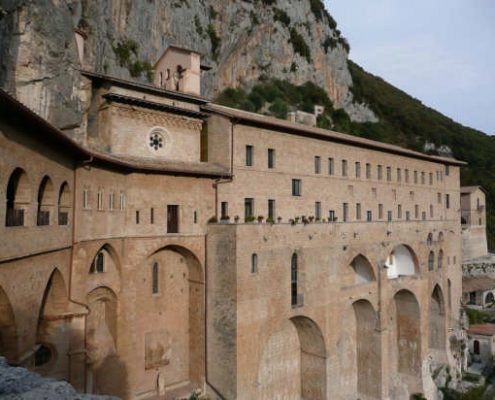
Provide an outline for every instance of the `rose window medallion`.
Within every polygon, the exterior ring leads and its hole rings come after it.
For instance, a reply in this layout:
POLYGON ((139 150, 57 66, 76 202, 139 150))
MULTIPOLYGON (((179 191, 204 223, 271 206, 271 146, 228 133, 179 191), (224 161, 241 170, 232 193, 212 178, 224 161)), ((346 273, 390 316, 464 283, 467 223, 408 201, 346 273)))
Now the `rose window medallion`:
POLYGON ((149 144, 152 149, 157 150, 163 147, 163 137, 159 134, 155 132, 150 134, 150 140, 149 144))

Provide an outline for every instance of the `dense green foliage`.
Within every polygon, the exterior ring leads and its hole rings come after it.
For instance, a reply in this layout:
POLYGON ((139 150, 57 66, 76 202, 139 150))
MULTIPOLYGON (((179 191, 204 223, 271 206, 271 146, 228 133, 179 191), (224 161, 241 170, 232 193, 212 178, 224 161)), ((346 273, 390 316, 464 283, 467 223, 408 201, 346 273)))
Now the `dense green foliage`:
POLYGON ((289 42, 291 43, 295 52, 299 54, 306 59, 309 64, 311 61, 311 52, 309 47, 305 41, 302 35, 293 27, 289 28, 290 37, 289 42))
POLYGON ((466 308, 466 312, 470 324, 481 324, 485 323, 490 322, 491 318, 489 314, 486 313, 479 310, 474 309, 466 308))
POLYGON ((438 147, 444 145, 450 148, 455 158, 468 162, 467 166, 461 169, 461 183, 465 185, 482 185, 487 191, 488 206, 487 211, 488 244, 490 249, 495 250, 495 215, 490 206, 495 200, 495 137, 489 136, 481 132, 464 126, 430 108, 376 76, 369 74, 356 64, 349 60, 349 66, 353 81, 352 91, 356 102, 367 103, 381 121, 377 123, 360 123, 352 122, 344 110, 335 110, 325 91, 311 82, 298 86, 293 85, 286 81, 274 80, 266 80, 258 84, 248 93, 240 89, 236 90, 228 89, 221 94, 217 101, 225 105, 250 111, 267 113, 280 118, 286 118, 287 112, 296 109, 309 112, 313 111, 315 105, 325 106, 325 113, 318 119, 318 126, 352 134, 371 139, 398 145, 423 152, 425 143, 433 143, 438 147))
POLYGON ((153 78, 153 67, 149 61, 145 60, 139 60, 138 58, 139 46, 137 42, 131 39, 122 39, 113 45, 113 50, 119 65, 127 68, 131 76, 135 78, 144 75, 149 82, 151 82, 153 78))
POLYGON ((207 30, 207 32, 211 42, 213 57, 214 60, 216 60, 218 56, 218 52, 220 48, 221 43, 221 39, 219 38, 213 25, 209 23, 207 30))

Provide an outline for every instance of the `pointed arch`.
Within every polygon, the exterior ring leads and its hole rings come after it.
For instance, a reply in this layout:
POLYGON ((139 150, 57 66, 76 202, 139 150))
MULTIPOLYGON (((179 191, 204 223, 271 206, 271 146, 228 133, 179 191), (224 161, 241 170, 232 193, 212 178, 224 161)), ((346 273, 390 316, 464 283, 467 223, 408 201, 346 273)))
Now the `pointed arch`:
POLYGON ((48 316, 56 316, 66 312, 68 309, 69 303, 67 290, 64 278, 58 268, 55 268, 49 278, 43 297, 42 304, 40 310, 40 320, 48 316))
POLYGON ((120 274, 120 261, 117 253, 111 244, 106 243, 100 247, 96 253, 95 253, 90 265, 89 270, 89 274, 102 273, 114 269, 120 274))
POLYGON ((17 329, 14 312, 10 301, 6 293, 0 285, 0 355, 5 357, 9 361, 16 361, 18 356, 18 338, 17 329))
POLYGON ((433 349, 445 350, 445 339, 446 335, 445 330, 445 307, 443 293, 439 285, 436 285, 433 290, 430 300, 429 315, 429 347, 433 349))
POLYGON ((351 262, 349 266, 352 273, 352 284, 355 285, 372 282, 376 280, 375 272, 372 265, 368 259, 362 254, 358 254, 351 262))
POLYGON ((402 276, 411 276, 417 274, 418 270, 418 261, 417 257, 412 248, 404 244, 400 244, 394 248, 387 258, 385 265, 387 269, 387 278, 392 279, 402 276))
POLYGON ((37 213, 37 225, 50 225, 50 212, 55 204, 55 197, 54 186, 52 181, 46 174, 42 179, 39 186, 37 200, 38 200, 37 213))
POLYGON ((5 226, 23 226, 25 223, 25 212, 31 202, 31 188, 29 180, 25 171, 21 168, 16 168, 11 174, 9 178, 6 190, 6 213, 5 226))
POLYGON ((318 325, 310 318, 303 316, 297 316, 290 319, 297 331, 300 344, 300 357, 301 399, 308 399, 319 400, 326 398, 326 361, 327 355, 323 335, 318 325))

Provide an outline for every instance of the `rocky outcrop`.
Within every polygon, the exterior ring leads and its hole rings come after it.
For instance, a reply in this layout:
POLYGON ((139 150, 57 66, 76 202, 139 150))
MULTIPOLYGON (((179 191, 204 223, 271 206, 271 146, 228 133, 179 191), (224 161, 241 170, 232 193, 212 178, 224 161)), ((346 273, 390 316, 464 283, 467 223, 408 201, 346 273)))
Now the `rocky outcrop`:
POLYGON ((80 73, 80 68, 128 79, 147 79, 138 71, 129 71, 128 65, 119 60, 114 50, 117 43, 137 43, 135 58, 141 62, 153 64, 170 44, 193 49, 203 54, 203 61, 213 68, 202 76, 202 92, 205 97, 212 98, 226 87, 250 87, 265 76, 273 78, 286 79, 296 84, 312 81, 325 89, 337 108, 344 108, 354 121, 376 121, 374 114, 365 104, 354 104, 351 91, 352 79, 347 66, 348 46, 330 15, 325 12, 320 0, 170 0, 131 1, 127 0, 5 0, 0 3, 0 85, 35 111, 62 129, 77 132, 83 120, 86 93, 80 73), (87 37, 83 65, 79 60, 73 29, 81 30, 87 37))
POLYGON ((77 393, 71 385, 64 381, 57 381, 53 379, 45 378, 24 368, 9 366, 4 358, 0 356, 0 398, 4 400, 118 400, 118 398, 110 396, 102 396, 81 394, 77 393))

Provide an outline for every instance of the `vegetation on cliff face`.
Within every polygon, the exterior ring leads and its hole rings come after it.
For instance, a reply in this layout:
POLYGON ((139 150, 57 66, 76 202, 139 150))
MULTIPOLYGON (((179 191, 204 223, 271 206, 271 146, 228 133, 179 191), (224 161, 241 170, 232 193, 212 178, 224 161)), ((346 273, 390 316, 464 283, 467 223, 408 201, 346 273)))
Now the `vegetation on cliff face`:
POLYGON ((346 112, 341 109, 335 110, 325 91, 311 82, 296 86, 286 81, 268 79, 258 84, 248 93, 240 89, 227 89, 218 96, 217 102, 228 106, 271 115, 285 119, 288 111, 299 109, 303 111, 312 112, 315 105, 323 105, 326 111, 318 120, 318 126, 392 144, 398 145, 419 151, 424 151, 426 143, 433 143, 436 147, 449 146, 455 158, 470 163, 461 170, 461 185, 481 185, 488 191, 487 223, 489 248, 495 251, 495 213, 490 206, 495 203, 495 137, 489 136, 481 132, 464 126, 432 109, 378 77, 368 73, 356 64, 349 60, 349 66, 353 81, 352 91, 355 101, 368 104, 379 118, 379 123, 359 123, 351 121, 346 112))

